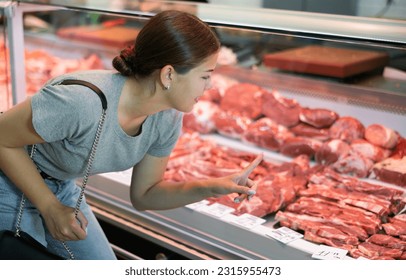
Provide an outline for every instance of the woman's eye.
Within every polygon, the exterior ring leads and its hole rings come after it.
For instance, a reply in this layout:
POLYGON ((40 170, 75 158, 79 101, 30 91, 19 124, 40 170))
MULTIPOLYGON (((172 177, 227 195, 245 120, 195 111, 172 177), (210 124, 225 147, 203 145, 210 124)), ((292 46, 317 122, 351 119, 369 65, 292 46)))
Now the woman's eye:
POLYGON ((210 76, 206 76, 202 77, 202 79, 206 80, 210 79, 210 76))

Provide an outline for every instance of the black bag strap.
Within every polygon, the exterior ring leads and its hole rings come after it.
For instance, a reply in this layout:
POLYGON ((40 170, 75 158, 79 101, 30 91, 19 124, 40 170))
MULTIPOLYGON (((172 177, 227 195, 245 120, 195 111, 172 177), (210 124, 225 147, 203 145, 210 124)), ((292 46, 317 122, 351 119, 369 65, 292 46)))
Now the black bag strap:
POLYGON ((107 100, 104 94, 98 87, 91 83, 83 80, 69 79, 65 79, 67 80, 63 80, 60 84, 65 85, 82 85, 87 87, 93 90, 99 97, 102 103, 102 106, 105 111, 107 108, 107 100))

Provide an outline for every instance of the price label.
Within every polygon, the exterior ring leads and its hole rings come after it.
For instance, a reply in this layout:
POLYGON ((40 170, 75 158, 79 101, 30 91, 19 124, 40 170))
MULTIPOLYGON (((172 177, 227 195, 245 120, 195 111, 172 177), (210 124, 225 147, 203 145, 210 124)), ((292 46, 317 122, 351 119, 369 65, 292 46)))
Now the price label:
POLYGON ((213 203, 212 205, 201 207, 198 209, 199 211, 215 217, 220 218, 235 211, 235 209, 218 203, 213 203))
POLYGON ((205 206, 209 204, 209 201, 205 200, 203 200, 198 202, 190 204, 189 204, 184 207, 186 207, 190 209, 195 210, 201 207, 205 206))
POLYGON ((289 228, 285 227, 280 227, 282 228, 279 228, 270 232, 266 233, 266 235, 279 241, 285 244, 289 243, 290 242, 303 237, 303 235, 289 228))
POLYGON ((251 229, 257 226, 266 222, 266 220, 252 215, 247 213, 246 213, 239 216, 232 221, 232 223, 236 224, 242 227, 249 229, 251 229))
POLYGON ((319 247, 317 251, 312 255, 312 258, 326 260, 339 260, 344 259, 348 251, 343 249, 333 247, 324 245, 319 245, 319 247))

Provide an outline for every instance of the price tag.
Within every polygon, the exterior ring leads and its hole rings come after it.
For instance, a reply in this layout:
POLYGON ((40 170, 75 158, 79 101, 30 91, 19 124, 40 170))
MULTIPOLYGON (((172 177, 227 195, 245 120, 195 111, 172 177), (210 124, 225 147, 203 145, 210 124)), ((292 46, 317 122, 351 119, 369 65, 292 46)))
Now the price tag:
POLYGON ((326 260, 339 260, 344 259, 348 251, 343 249, 333 247, 324 245, 319 245, 317 252, 315 252, 312 256, 312 258, 326 260))
POLYGON ((249 229, 251 229, 257 226, 266 222, 266 220, 252 215, 247 213, 245 213, 232 220, 232 223, 236 224, 242 227, 249 229))
POLYGON ((201 207, 200 206, 199 211, 215 217, 220 218, 235 211, 235 209, 218 203, 213 203, 213 204, 205 207, 201 207))
POLYGON ((303 237, 303 235, 289 228, 285 227, 280 227, 282 228, 279 228, 270 232, 266 233, 266 235, 275 239, 285 244, 286 244, 292 241, 303 237))
POLYGON ((205 200, 201 200, 201 201, 186 205, 185 207, 189 208, 190 209, 195 210, 201 207, 205 206, 209 204, 209 201, 205 200))

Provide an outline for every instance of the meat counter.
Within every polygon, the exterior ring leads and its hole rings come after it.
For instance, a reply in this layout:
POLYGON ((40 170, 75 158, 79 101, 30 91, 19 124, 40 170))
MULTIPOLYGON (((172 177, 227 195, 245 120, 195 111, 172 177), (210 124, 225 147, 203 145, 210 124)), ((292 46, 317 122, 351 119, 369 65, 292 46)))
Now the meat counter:
MULTIPOLYGON (((377 123, 387 126, 405 136, 406 84, 402 78, 405 54, 405 23, 401 21, 383 21, 375 19, 329 16, 307 13, 294 13, 263 9, 245 9, 196 4, 186 4, 175 7, 192 11, 214 26, 224 46, 230 50, 234 59, 225 59, 230 65, 219 66, 216 72, 225 77, 231 78, 241 83, 256 85, 270 91, 276 91, 286 98, 295 100, 304 107, 330 109, 343 116, 347 115, 356 118, 366 126, 377 123), (335 60, 335 68, 315 73, 303 64, 303 56, 295 61, 288 61, 293 55, 283 56, 285 50, 298 50, 300 55, 307 54, 302 51, 308 45, 317 46, 340 53, 345 49, 365 55, 370 63, 363 64, 356 60, 348 61, 345 56, 335 60), (275 62, 281 53, 285 62, 280 65, 275 62), (391 70, 399 70, 399 74, 393 78, 391 70), (343 71, 347 68, 349 63, 350 72, 343 71), (287 69, 285 65, 294 65, 287 69)), ((274 214, 258 217, 247 215, 235 216, 232 209, 221 204, 211 204, 207 201, 168 211, 150 211, 140 212, 133 209, 129 201, 129 189, 130 171, 98 175, 90 178, 87 193, 87 198, 109 236, 117 253, 127 258, 137 258, 154 245, 158 253, 165 252, 165 258, 210 259, 314 259, 321 245, 306 241, 300 232, 281 231, 274 214), (277 240, 276 235, 283 236, 288 242, 277 240)), ((72 56, 79 61, 68 61, 67 65, 88 65, 109 68, 104 61, 88 55, 93 52, 108 59, 119 48, 76 39, 63 37, 71 29, 64 29, 65 33, 24 30, 25 45, 30 47, 37 46, 62 56, 72 56), (70 51, 75 45, 75 52, 70 51)), ((125 19, 130 21, 138 27, 150 16, 164 7, 151 2, 152 6, 141 6, 149 1, 123 1, 122 9, 93 3, 82 4, 53 1, 47 9, 79 13, 87 20, 104 16, 115 21, 125 19)), ((279 153, 216 133, 211 133, 201 137, 223 146, 253 153, 263 152, 267 161, 278 163, 291 162, 292 159, 279 153)), ((317 62, 316 69, 327 69, 331 56, 317 62)), ((20 1, 17 11, 27 3, 37 4, 36 1, 20 1)), ((30 11, 38 10, 42 5, 24 7, 30 11)), ((17 88, 17 101, 26 94, 17 88)), ((312 60, 321 57, 321 53, 311 54, 312 60)), ((18 49, 13 49, 14 58, 18 49)), ((13 62, 20 65, 22 60, 13 62)))
MULTIPOLYGON (((128 185, 130 181, 130 170, 119 173, 106 174, 93 177, 89 180, 89 196, 96 207, 102 209, 108 209, 109 214, 102 218, 114 223, 121 224, 114 219, 125 220, 125 228, 132 232, 134 226, 143 228, 142 235, 146 234, 144 231, 153 231, 153 237, 148 234, 143 238, 151 238, 154 242, 170 244, 171 249, 190 258, 202 258, 196 252, 203 253, 207 258, 232 259, 312 259, 319 245, 299 238, 285 244, 271 237, 274 230, 280 228, 273 214, 257 219, 250 216, 237 217, 232 214, 234 209, 213 204, 203 203, 184 207, 168 211, 153 211, 139 212, 132 209, 128 196, 128 185)), ((359 104, 354 106, 350 96, 340 96, 340 92, 350 94, 363 100, 365 93, 370 97, 371 93, 351 87, 320 82, 316 86, 311 82, 305 79, 275 75, 232 67, 220 68, 217 73, 238 79, 244 83, 254 83, 269 88, 277 88, 301 103, 319 108, 328 108, 333 109, 337 112, 360 117, 366 125, 378 121, 390 127, 396 127, 400 134, 406 133, 404 123, 405 117, 403 105, 398 107, 402 114, 395 112, 378 110, 365 107, 359 104), (319 98, 318 94, 329 94, 333 94, 332 98, 319 98)), ((264 152, 266 160, 273 162, 291 162, 292 159, 281 154, 261 148, 218 134, 206 134, 201 136, 220 145, 255 154, 264 152)), ((367 182, 377 183, 384 186, 389 184, 369 179, 361 179, 367 182)), ((394 188, 404 192, 403 187, 389 185, 394 188)), ((402 104, 402 99, 398 99, 397 104, 402 104)), ((381 102, 377 96, 376 105, 381 102)), ((384 101, 388 106, 391 103, 384 101)), ((395 101, 396 97, 390 100, 395 101)))

